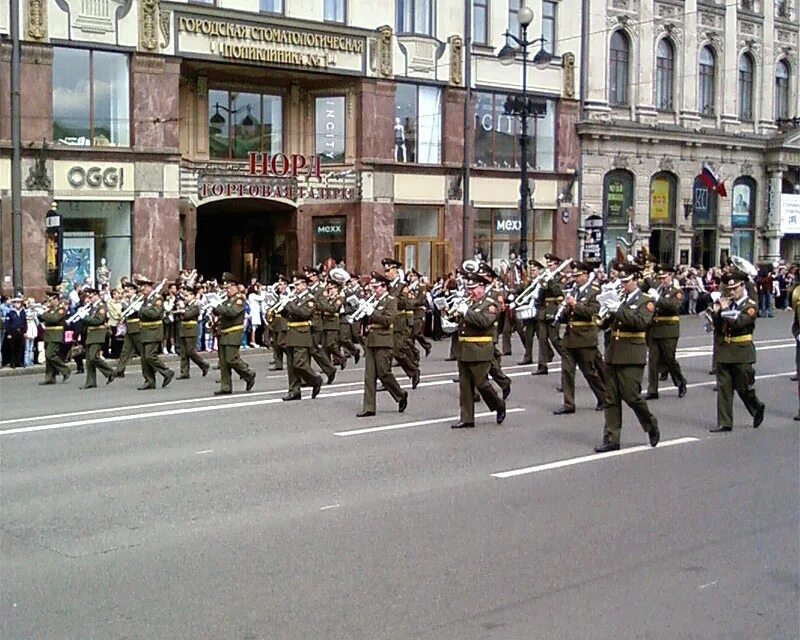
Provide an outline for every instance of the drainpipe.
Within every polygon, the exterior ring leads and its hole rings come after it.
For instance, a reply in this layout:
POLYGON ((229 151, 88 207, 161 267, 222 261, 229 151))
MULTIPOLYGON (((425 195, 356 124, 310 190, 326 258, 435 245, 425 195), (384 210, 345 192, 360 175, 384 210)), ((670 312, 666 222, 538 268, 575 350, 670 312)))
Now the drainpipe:
POLYGON ((472 0, 465 0, 464 4, 465 12, 465 64, 464 79, 466 91, 465 95, 464 118, 464 163, 463 174, 462 249, 462 261, 469 258, 470 240, 468 236, 469 222, 471 218, 470 189, 470 170, 472 151, 471 124, 471 98, 472 92, 471 88, 472 76, 471 62, 472 54, 471 50, 472 42, 471 32, 472 28, 472 0))
POLYGON ((20 19, 19 0, 11 0, 10 7, 10 30, 12 42, 10 89, 11 128, 12 146, 11 175, 11 197, 13 237, 12 251, 14 292, 23 291, 22 227, 21 206, 21 151, 20 102, 20 38, 19 25, 20 19))

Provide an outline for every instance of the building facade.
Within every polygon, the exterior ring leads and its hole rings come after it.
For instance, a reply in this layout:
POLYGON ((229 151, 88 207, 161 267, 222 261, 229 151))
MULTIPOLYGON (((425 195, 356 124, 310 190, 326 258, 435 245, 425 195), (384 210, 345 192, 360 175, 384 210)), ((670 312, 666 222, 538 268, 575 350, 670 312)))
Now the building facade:
MULTIPOLYGON (((216 278, 225 271, 270 282, 277 273, 333 258, 360 272, 374 269, 387 254, 431 276, 447 272, 477 251, 497 264, 519 250, 519 120, 503 111, 508 96, 521 94, 522 59, 503 67, 496 55, 509 25, 516 31, 519 0, 461 2, 456 0, 228 0, 181 2, 147 0, 21 0, 22 278, 26 291, 45 289, 45 215, 55 201, 64 223, 64 279, 77 282, 93 276, 104 258, 114 281, 138 271, 154 277, 174 277, 183 266, 216 278), (465 7, 470 7, 473 25, 471 73, 466 73, 465 7), (469 207, 464 211, 465 142, 470 152, 469 207), (471 98, 467 106, 466 76, 471 75, 471 98)), ((554 58, 545 69, 529 72, 528 90, 541 113, 530 121, 529 171, 534 186, 527 241, 531 257, 554 251, 568 255, 576 252, 579 225, 577 205, 579 24, 559 17, 579 13, 578 0, 546 1, 537 6, 529 37, 543 33, 554 58)), ((6 2, 0 8, 0 260, 6 292, 14 281, 10 176, 11 139, 9 15, 6 2)))
POLYGON ((709 266, 725 262, 728 255, 738 255, 754 263, 778 259, 799 260, 798 227, 788 223, 792 211, 797 211, 793 193, 800 192, 800 131, 797 127, 800 35, 797 0, 637 0, 590 0, 589 30, 585 37, 591 55, 579 133, 582 147, 582 223, 603 218, 605 258, 611 260, 617 246, 648 246, 651 253, 667 263, 709 266), (727 197, 708 187, 701 177, 705 165, 724 183, 727 197))

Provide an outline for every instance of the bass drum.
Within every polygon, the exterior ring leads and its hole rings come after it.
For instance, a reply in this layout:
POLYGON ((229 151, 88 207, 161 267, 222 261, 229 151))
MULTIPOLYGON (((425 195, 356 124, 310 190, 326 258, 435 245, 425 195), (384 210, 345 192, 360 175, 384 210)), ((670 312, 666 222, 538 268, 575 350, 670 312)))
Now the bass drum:
POLYGON ((447 335, 451 335, 457 332, 458 328, 458 323, 452 321, 442 316, 441 323, 443 333, 447 335))
POLYGON ((534 319, 535 315, 535 309, 531 306, 524 306, 526 307, 517 308, 515 311, 516 318, 522 321, 534 319))

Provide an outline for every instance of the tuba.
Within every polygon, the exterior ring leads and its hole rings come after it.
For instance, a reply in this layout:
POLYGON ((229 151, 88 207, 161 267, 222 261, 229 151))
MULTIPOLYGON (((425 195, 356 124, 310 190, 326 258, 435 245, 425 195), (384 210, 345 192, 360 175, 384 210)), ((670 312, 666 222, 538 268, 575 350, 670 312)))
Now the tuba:
POLYGON ((751 263, 745 259, 739 256, 734 255, 729 258, 731 264, 737 269, 745 273, 750 277, 755 277, 758 273, 757 268, 751 263))
POLYGON ((462 272, 466 274, 472 274, 477 273, 480 267, 480 261, 476 259, 468 259, 463 262, 461 268, 462 272))
POLYGON ((331 268, 328 274, 328 279, 332 282, 341 287, 350 281, 350 273, 345 269, 339 267, 331 268))

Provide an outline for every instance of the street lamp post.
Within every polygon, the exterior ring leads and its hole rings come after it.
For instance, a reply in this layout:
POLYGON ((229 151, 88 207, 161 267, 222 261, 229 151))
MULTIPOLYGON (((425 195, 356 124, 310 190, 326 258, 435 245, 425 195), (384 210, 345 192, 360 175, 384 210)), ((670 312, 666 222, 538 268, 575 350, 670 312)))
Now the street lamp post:
POLYGON ((518 10, 517 18, 522 29, 522 38, 520 38, 506 30, 506 43, 497 55, 503 64, 512 64, 516 59, 518 51, 522 52, 522 96, 509 95, 504 106, 507 115, 517 115, 521 117, 521 133, 520 142, 521 160, 520 183, 520 241, 519 254, 523 264, 527 265, 527 237, 528 233, 527 214, 529 196, 528 177, 527 134, 528 118, 542 116, 542 106, 546 109, 546 103, 529 102, 527 92, 527 74, 528 48, 537 44, 542 45, 533 58, 534 67, 545 68, 550 62, 553 56, 543 48, 546 40, 543 36, 532 40, 528 40, 527 31, 534 17, 533 11, 525 5, 518 10), (509 40, 513 41, 518 47, 511 46, 509 40))

